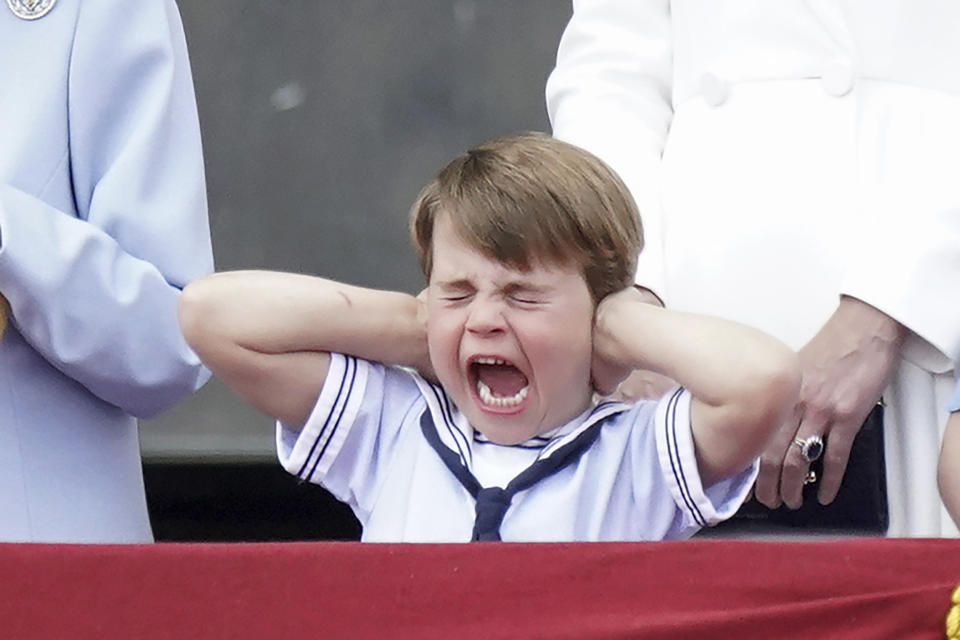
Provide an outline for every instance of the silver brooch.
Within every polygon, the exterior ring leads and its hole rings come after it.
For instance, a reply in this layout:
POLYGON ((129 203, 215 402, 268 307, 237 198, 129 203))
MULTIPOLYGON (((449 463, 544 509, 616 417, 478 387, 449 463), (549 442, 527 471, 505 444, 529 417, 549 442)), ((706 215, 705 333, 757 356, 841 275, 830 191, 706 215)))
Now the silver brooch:
POLYGON ((40 18, 44 16, 54 7, 56 0, 7 0, 7 3, 12 12, 18 17, 25 20, 32 20, 40 18))

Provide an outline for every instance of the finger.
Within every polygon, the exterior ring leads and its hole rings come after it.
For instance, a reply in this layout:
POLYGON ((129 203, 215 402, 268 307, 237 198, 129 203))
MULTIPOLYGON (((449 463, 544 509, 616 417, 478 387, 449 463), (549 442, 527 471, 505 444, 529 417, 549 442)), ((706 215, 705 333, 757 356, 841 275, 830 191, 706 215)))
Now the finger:
POLYGON ((760 503, 770 509, 776 509, 781 505, 779 488, 780 470, 781 461, 773 457, 769 457, 766 452, 760 457, 759 471, 754 487, 754 496, 760 503))
POLYGON ((813 436, 822 436, 826 429, 826 421, 818 418, 810 413, 805 413, 794 437, 788 446, 783 467, 780 488, 782 501, 791 509, 799 509, 803 502, 803 486, 809 471, 810 463, 805 457, 801 446, 797 444, 798 439, 801 443, 813 436))
POLYGON ((594 363, 591 373, 591 383, 595 391, 602 396, 610 396, 616 392, 620 383, 626 376, 626 372, 622 371, 610 366, 599 360, 594 363))
POLYGON ((592 378, 591 383, 595 393, 604 398, 613 396, 617 392, 617 387, 616 383, 610 382, 608 378, 595 374, 592 378))
POLYGON ((779 507, 781 503, 780 491, 781 471, 786 451, 796 432, 801 414, 800 406, 796 406, 791 415, 776 432, 773 438, 761 455, 758 475, 755 485, 755 496, 758 501, 771 509, 779 507))
POLYGON ((818 501, 823 505, 829 504, 835 499, 841 485, 849 459, 853 441, 862 424, 860 421, 834 424, 830 431, 830 435, 824 455, 823 475, 818 492, 818 501))

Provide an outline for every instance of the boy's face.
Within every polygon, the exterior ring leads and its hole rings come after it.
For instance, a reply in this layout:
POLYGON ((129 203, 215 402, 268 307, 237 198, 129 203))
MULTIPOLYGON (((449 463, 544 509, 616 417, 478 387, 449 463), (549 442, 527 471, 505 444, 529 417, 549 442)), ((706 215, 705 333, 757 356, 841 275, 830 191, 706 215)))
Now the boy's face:
POLYGON ((442 385, 474 427, 491 440, 501 444, 516 444, 563 424, 588 408, 592 392, 590 382, 592 352, 593 302, 581 270, 577 265, 549 266, 534 262, 529 271, 520 271, 485 256, 468 246, 457 236, 446 216, 440 215, 433 232, 433 264, 428 291, 428 342, 432 364, 442 385))

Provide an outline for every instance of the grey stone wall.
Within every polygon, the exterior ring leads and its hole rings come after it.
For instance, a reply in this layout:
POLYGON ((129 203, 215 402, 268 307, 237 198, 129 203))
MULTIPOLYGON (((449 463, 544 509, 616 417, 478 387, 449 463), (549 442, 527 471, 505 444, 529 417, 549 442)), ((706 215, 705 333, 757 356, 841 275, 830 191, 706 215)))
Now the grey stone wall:
MULTIPOLYGON (((508 132, 549 129, 542 93, 561 33, 571 11, 568 0, 290 0, 280 3, 263 0, 178 0, 190 51, 204 142, 214 248, 218 269, 263 268, 308 272, 361 285, 418 291, 423 284, 406 235, 406 211, 419 189, 448 159, 475 143, 508 132)), ((273 429, 270 420, 247 407, 215 379, 188 402, 141 426, 142 446, 147 459, 210 460, 272 457, 273 429)))

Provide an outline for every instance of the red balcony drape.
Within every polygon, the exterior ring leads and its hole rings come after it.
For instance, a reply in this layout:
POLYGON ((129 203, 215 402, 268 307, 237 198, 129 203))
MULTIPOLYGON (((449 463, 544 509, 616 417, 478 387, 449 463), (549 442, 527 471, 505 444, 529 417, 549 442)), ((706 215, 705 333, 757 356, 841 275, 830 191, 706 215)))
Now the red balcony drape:
POLYGON ((170 544, 127 546, 0 544, 0 638, 615 638, 778 639, 827 640, 833 638, 942 640, 951 591, 960 581, 960 541, 851 538, 819 542, 774 542, 711 540, 666 543, 476 544, 430 545, 338 543, 170 544))

